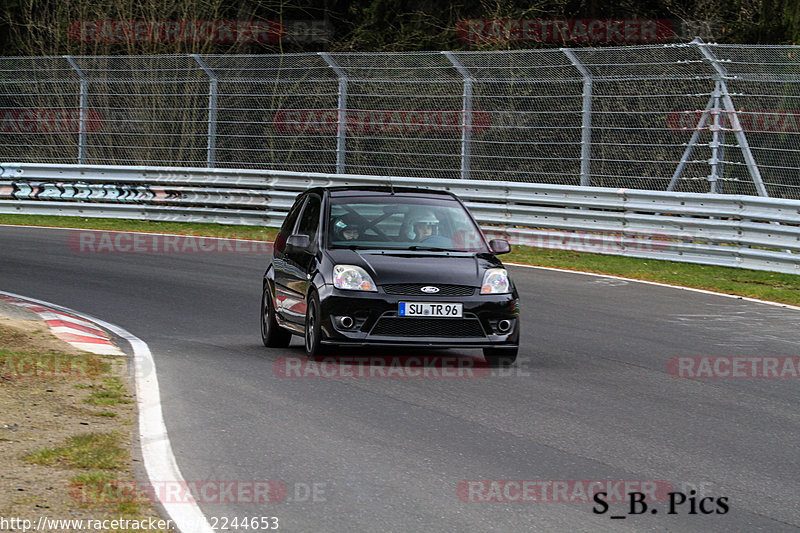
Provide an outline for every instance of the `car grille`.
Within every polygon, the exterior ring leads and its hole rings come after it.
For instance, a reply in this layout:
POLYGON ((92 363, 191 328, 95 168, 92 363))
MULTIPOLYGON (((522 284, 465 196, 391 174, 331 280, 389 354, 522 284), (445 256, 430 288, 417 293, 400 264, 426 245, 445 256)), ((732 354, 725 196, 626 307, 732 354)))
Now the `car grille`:
POLYGON ((477 318, 458 319, 452 318, 415 318, 384 316, 379 319, 373 329, 370 335, 377 336, 406 337, 440 337, 451 338, 484 337, 484 332, 477 318))
POLYGON ((428 296, 469 296, 473 295, 475 289, 469 286, 457 285, 425 284, 388 284, 382 286, 385 293, 395 295, 428 296), (432 293, 425 293, 420 289, 427 286, 434 286, 438 288, 440 292, 432 293))

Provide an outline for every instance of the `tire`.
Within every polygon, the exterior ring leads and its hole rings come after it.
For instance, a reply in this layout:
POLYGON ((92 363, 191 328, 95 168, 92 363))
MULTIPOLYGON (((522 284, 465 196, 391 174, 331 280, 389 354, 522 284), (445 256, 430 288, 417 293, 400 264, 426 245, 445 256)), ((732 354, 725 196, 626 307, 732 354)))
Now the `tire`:
POLYGON ((264 290, 262 294, 261 309, 261 335, 263 344, 267 347, 276 348, 283 348, 288 347, 292 336, 290 332, 280 327, 276 321, 274 306, 269 285, 265 284, 264 290))
POLYGON ((490 367, 507 367, 512 365, 516 361, 518 353, 518 346, 508 348, 483 348, 484 359, 486 360, 490 367))
POLYGON ((304 340, 305 353, 309 358, 313 358, 321 356, 329 352, 328 348, 322 344, 321 313, 321 307, 318 295, 313 291, 309 296, 306 314, 304 340))

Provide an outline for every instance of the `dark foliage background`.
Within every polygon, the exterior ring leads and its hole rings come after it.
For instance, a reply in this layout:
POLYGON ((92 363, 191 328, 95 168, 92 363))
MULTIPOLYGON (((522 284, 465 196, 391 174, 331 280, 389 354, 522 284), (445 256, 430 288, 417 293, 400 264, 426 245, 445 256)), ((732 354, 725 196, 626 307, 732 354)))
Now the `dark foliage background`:
POLYGON ((757 44, 790 44, 800 42, 800 0, 622 0, 615 4, 598 0, 462 0, 447 4, 421 0, 313 0, 296 4, 272 0, 142 0, 134 3, 124 0, 5 0, 0 9, 0 56, 193 53, 266 53, 320 51, 395 51, 539 48, 582 44, 550 42, 488 42, 477 44, 460 40, 455 30, 460 20, 482 18, 547 19, 670 19, 677 31, 676 41, 689 41, 697 34, 708 41, 757 44), (78 42, 69 38, 68 29, 72 22, 82 20, 271 20, 284 21, 307 20, 324 21, 330 31, 325 40, 287 39, 272 43, 156 42, 127 42, 105 43, 78 42))

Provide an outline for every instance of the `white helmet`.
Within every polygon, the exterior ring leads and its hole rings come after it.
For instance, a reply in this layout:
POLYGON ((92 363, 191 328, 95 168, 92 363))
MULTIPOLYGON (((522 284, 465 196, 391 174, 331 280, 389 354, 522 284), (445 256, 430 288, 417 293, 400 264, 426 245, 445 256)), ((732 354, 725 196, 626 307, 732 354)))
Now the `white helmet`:
POLYGON ((411 218, 411 226, 418 224, 423 223, 430 225, 438 225, 439 221, 434 214, 430 211, 424 211, 416 214, 411 218))
POLYGON ((411 216, 409 225, 410 233, 410 238, 415 239, 420 238, 417 234, 416 227, 419 224, 424 224, 432 226, 432 235, 436 235, 438 232, 438 227, 439 221, 432 211, 420 211, 411 216))

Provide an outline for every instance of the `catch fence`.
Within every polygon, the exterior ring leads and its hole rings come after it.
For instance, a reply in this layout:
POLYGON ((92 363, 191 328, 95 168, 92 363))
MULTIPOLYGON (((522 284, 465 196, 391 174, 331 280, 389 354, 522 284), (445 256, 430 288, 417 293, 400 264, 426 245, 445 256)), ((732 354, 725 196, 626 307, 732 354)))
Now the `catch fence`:
POLYGON ((800 198, 800 47, 707 44, 697 40, 682 44, 489 52, 337 53, 235 56, 225 55, 0 58, 0 162, 232 168, 510 182, 800 198))

